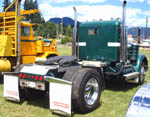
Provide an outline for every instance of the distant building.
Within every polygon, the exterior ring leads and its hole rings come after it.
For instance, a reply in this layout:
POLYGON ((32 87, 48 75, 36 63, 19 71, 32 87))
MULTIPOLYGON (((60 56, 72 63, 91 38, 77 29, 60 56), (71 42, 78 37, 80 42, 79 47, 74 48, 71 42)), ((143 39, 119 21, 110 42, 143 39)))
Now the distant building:
POLYGON ((132 38, 132 35, 130 34, 128 34, 128 38, 132 38))
POLYGON ((134 42, 134 39, 132 35, 130 34, 128 34, 128 42, 134 42))

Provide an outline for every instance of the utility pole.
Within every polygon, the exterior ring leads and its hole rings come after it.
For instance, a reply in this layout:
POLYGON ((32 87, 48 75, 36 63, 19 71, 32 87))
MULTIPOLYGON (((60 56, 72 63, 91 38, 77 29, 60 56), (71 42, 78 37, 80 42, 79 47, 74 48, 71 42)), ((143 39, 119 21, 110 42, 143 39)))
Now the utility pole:
POLYGON ((141 42, 141 31, 140 27, 137 27, 138 33, 138 44, 142 43, 141 42))
POLYGON ((63 36, 63 18, 61 18, 61 36, 63 36))
POLYGON ((146 26, 145 39, 149 38, 148 37, 148 33, 147 29, 148 25, 148 17, 146 17, 146 26))
POLYGON ((59 27, 57 23, 56 25, 56 37, 58 40, 59 36, 59 27))

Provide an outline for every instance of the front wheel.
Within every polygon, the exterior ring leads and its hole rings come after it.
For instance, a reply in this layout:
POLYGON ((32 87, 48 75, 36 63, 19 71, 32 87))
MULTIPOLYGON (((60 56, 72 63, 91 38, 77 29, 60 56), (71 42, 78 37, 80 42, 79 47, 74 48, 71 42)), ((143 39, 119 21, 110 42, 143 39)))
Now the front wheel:
POLYGON ((97 108, 99 105, 99 100, 101 95, 101 91, 102 83, 101 76, 97 71, 97 70, 89 68, 82 68, 78 69, 74 69, 66 72, 63 78, 64 80, 68 80, 72 82, 72 101, 74 110, 81 113, 85 113, 90 112, 97 108))
POLYGON ((143 63, 140 69, 140 73, 138 77, 136 79, 136 83, 137 81, 138 85, 142 85, 144 83, 145 77, 145 70, 146 72, 145 68, 145 64, 143 63))
POLYGON ((143 84, 145 79, 145 64, 143 63, 141 67, 139 79, 139 83, 137 84, 143 84))

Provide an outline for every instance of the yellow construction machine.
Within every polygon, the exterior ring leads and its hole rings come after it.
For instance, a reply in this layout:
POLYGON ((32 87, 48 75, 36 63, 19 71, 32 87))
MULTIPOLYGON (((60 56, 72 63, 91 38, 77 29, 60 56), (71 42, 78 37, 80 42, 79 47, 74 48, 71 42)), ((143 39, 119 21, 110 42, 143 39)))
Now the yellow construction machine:
POLYGON ((24 10, 20 10, 20 6, 21 0, 15 0, 6 8, 4 13, 0 13, 0 74, 3 72, 7 72, 11 71, 16 68, 16 66, 21 64, 28 63, 35 63, 36 58, 47 58, 53 56, 57 56, 57 49, 55 43, 56 41, 53 39, 44 39, 41 37, 34 37, 34 34, 32 26, 34 26, 30 23, 21 21, 21 20, 24 16, 23 15, 36 13, 40 11, 38 10, 30 10, 26 11, 24 10), (15 11, 11 12, 8 12, 8 11, 14 4, 15 6, 15 11))

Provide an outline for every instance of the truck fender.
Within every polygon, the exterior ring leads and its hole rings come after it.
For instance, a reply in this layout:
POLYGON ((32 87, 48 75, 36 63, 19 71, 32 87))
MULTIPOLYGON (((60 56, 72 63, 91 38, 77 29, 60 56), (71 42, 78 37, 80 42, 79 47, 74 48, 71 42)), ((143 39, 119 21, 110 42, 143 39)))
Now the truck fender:
POLYGON ((32 64, 24 63, 26 64, 22 64, 17 66, 16 67, 14 71, 14 72, 18 72, 17 73, 21 71, 21 69, 25 66, 32 66, 32 64))
POLYGON ((136 67, 135 65, 136 72, 140 72, 140 70, 142 66, 143 62, 145 65, 145 71, 148 71, 148 61, 146 56, 142 54, 139 54, 138 57, 136 67))
POLYGON ((102 89, 105 89, 105 84, 104 71, 102 67, 98 70, 98 71, 101 76, 102 84, 102 89))

